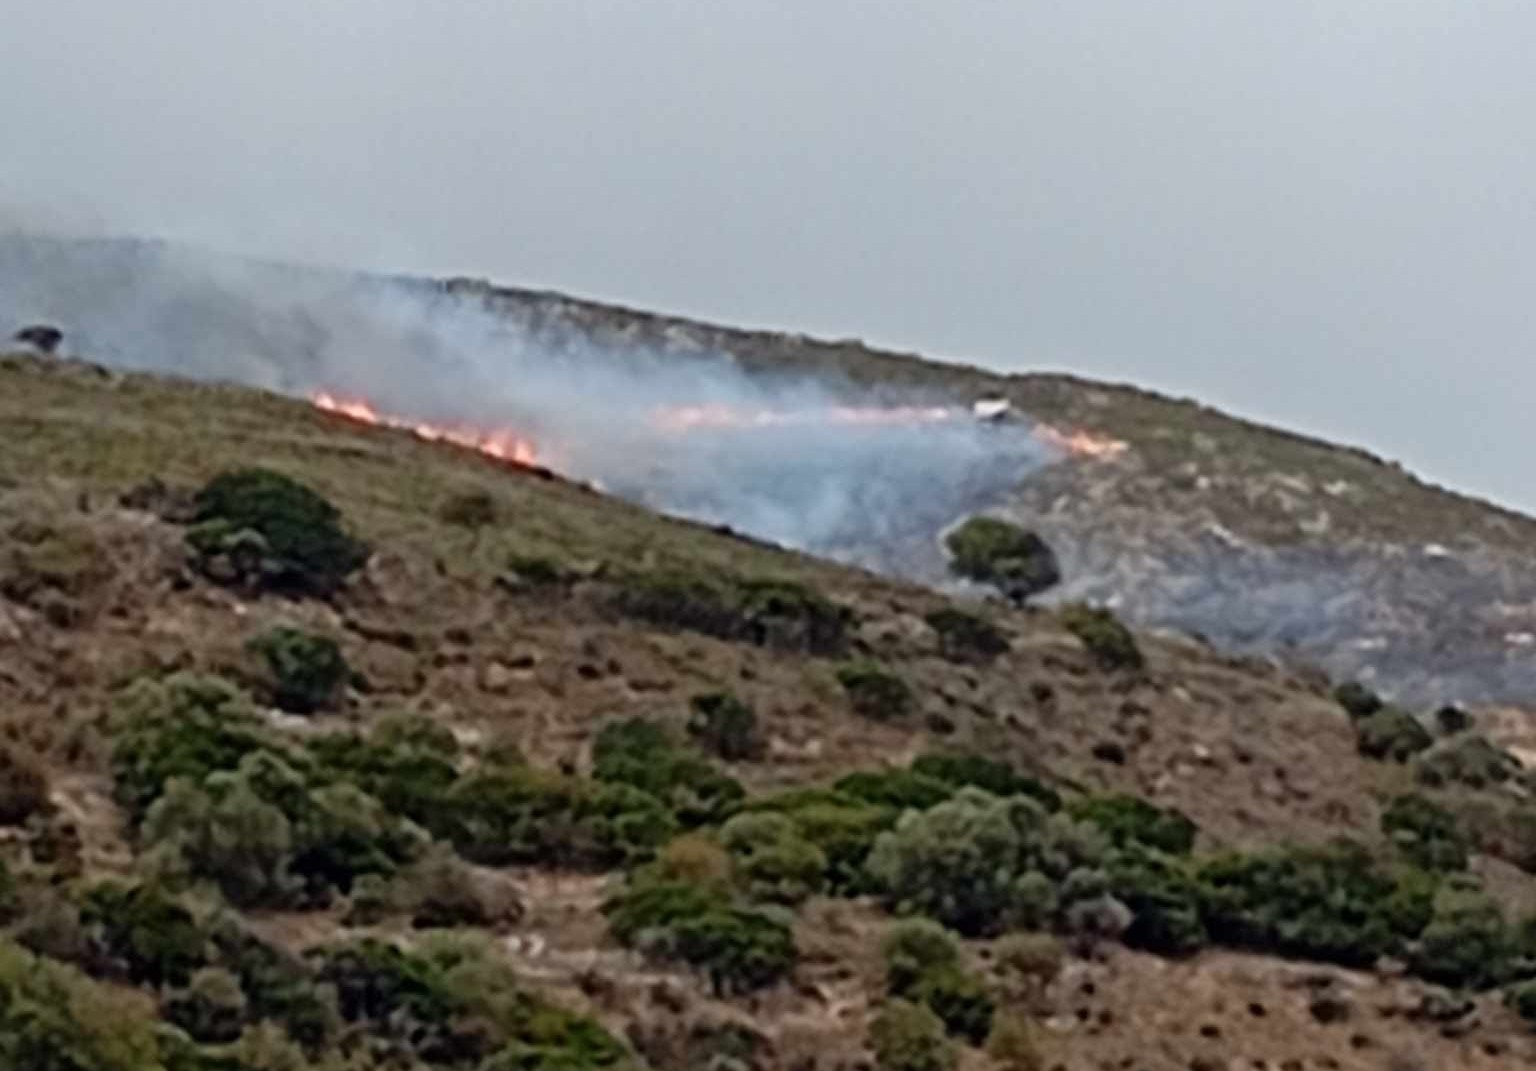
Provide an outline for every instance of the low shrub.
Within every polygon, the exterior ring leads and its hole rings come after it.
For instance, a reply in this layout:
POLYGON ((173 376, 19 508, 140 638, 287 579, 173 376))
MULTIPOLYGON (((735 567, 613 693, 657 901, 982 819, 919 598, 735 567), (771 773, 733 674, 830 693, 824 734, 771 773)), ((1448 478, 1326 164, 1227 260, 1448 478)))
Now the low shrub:
POLYGON ((241 690, 217 677, 177 674, 162 680, 141 679, 130 686, 118 699, 113 716, 111 766, 117 797, 135 821, 140 820, 174 777, 196 785, 217 771, 234 769, 251 751, 262 751, 287 756, 289 751, 267 730, 241 690))
POLYGON ((1182 956, 1195 952, 1208 945, 1209 935, 1202 914, 1202 889, 1190 871, 1187 861, 1133 842, 1113 854, 1107 869, 1109 893, 1130 911, 1132 918, 1120 938, 1128 946, 1167 956, 1182 956))
POLYGON ((892 925, 881 942, 881 950, 885 963, 887 993, 899 996, 911 994, 925 976, 938 971, 958 968, 962 961, 961 945, 954 934, 936 922, 925 918, 901 920, 892 925))
POLYGON ((978 582, 995 586, 1011 599, 1021 603, 1059 583, 1061 578, 1060 568, 1054 552, 1037 534, 1005 521, 988 517, 972 517, 946 535, 945 543, 950 556, 950 569, 956 575, 978 582))
POLYGON ((950 1071, 956 1064, 958 1055, 953 1045, 948 1041, 943 1022, 926 1006, 902 1000, 892 1000, 887 1003, 871 1022, 868 1041, 880 1071, 950 1071))
POLYGON ((947 607, 925 615, 925 621, 938 637, 942 656, 953 661, 988 661, 1008 651, 1010 646, 1007 638, 994 624, 981 616, 951 607, 947 607))
POLYGON ((642 871, 632 876, 625 888, 603 906, 617 940, 663 958, 678 960, 706 973, 715 992, 720 995, 742 994, 777 983, 792 970, 798 956, 790 926, 776 915, 740 903, 718 887, 657 878, 642 871))
POLYGON ((1362 845, 1342 841, 1323 847, 1277 849, 1246 856, 1220 856, 1204 863, 1197 872, 1202 898, 1202 915, 1212 937, 1224 944, 1356 966, 1368 966, 1383 955, 1401 953, 1405 943, 1418 937, 1432 917, 1435 881, 1420 870, 1383 868, 1362 845))
POLYGON ((610 723, 597 734, 593 746, 593 775, 598 781, 631 786, 664 801, 685 827, 721 822, 738 808, 746 793, 738 782, 719 771, 695 752, 681 745, 664 727, 641 717, 610 723))
POLYGON ((68 607, 110 581, 115 571, 109 551, 86 524, 57 525, 22 522, 11 527, 5 534, 8 538, 0 544, 0 596, 47 613, 52 606, 68 607))
POLYGON ((1004 936, 994 945, 993 958, 1006 991, 1016 999, 1028 1002, 1038 1000, 1060 975, 1065 963, 1065 951, 1060 940, 1051 934, 1041 933, 1018 933, 1004 936))
POLYGON ((1455 815, 1447 809, 1421 795, 1414 793, 1394 798, 1384 811, 1381 820, 1381 828, 1408 860, 1418 866, 1430 871, 1458 871, 1466 869, 1469 856, 1469 844, 1461 832, 1455 815))
POLYGON ((982 982, 975 976, 957 967, 930 971, 917 984, 913 996, 933 1011, 943 1023, 947 1032, 974 1045, 982 1045, 990 1032, 996 1005, 982 982))
POLYGON ((7 940, 0 940, 0 1067, 48 1071, 159 1071, 161 1050, 152 1004, 145 998, 96 983, 71 968, 25 952, 7 940))
POLYGON ((827 865, 826 854, 802 836, 796 824, 787 816, 770 811, 738 814, 725 824, 720 831, 721 843, 734 859, 751 897, 758 900, 789 905, 798 904, 823 889, 827 865))
POLYGON ((478 770, 458 780, 445 795, 433 831, 451 841, 464 857, 484 865, 538 864, 601 870, 646 859, 673 835, 677 825, 664 804, 653 796, 629 785, 595 783, 525 767, 494 767, 478 770))
POLYGON ((509 888, 477 873, 449 851, 435 848, 398 875, 394 882, 397 892, 391 905, 406 912, 414 928, 494 927, 521 918, 523 906, 509 888))
POLYGON ((907 811, 893 831, 880 835, 865 868, 887 906, 898 913, 924 914, 968 936, 993 934, 1015 923, 1030 928, 1055 924, 1077 895, 1071 879, 1080 870, 1096 868, 1103 862, 1107 847, 1098 832, 1060 815, 1052 815, 1028 797, 999 798, 970 787, 924 812, 907 811))
POLYGON ((1430 787, 1461 785, 1478 789, 1506 783, 1520 774, 1523 766, 1515 756, 1494 744, 1483 735, 1466 733, 1439 742, 1419 755, 1415 763, 1415 771, 1418 782, 1430 787))
POLYGON ((1357 750, 1367 758, 1404 763, 1433 744, 1433 737, 1417 718, 1402 709, 1388 705, 1355 723, 1357 750))
POLYGON ((226 969, 211 967, 198 971, 185 988, 170 994, 164 1002, 165 1018, 198 1042, 215 1045, 228 1044, 240 1038, 246 1018, 248 1003, 237 978, 226 969))
POLYGON ((1458 886, 1451 881, 1436 896, 1433 916, 1414 947, 1409 960, 1410 968, 1418 975, 1430 981, 1450 986, 1480 989, 1506 982, 1519 949, 1498 905, 1477 889, 1458 886))
POLYGON ((245 586, 325 597, 335 592, 369 557, 369 548, 344 530, 339 509, 321 495, 292 478, 267 469, 249 468, 220 473, 199 491, 195 500, 194 526, 188 531, 188 541, 211 577, 245 586))
POLYGON ((836 655, 846 646, 852 614, 801 583, 787 580, 722 576, 674 569, 630 574, 618 579, 611 602, 619 612, 659 625, 772 648, 821 655, 836 655))
POLYGON ((913 761, 910 768, 914 774, 930 778, 955 788, 976 787, 998 796, 1026 795, 1050 810, 1057 810, 1061 804, 1060 795, 1037 779, 1020 773, 1010 763, 970 752, 956 751, 927 752, 913 761))
POLYGON ((995 1016, 992 1032, 987 1040, 986 1053, 1000 1071, 1044 1071, 1046 1063, 1038 1048, 1035 1026, 1029 1016, 1016 1012, 995 1016))
POLYGON ((1437 708, 1434 714, 1434 721, 1437 729, 1444 736, 1452 736, 1468 731, 1474 726, 1474 720, 1470 713, 1456 704, 1448 704, 1437 708))
POLYGON ((349 667, 336 642, 331 638, 288 627, 276 627, 256 636, 247 644, 250 650, 263 660, 268 674, 267 685, 276 706, 289 713, 308 714, 331 708, 336 704, 349 677, 349 667))
POLYGON ((922 811, 950 799, 957 790, 954 785, 911 769, 891 768, 889 769, 856 771, 838 780, 834 787, 836 792, 874 806, 890 809, 898 813, 908 810, 922 811))
POLYGON ((825 860, 825 882, 828 890, 841 895, 858 895, 866 888, 865 862, 879 834, 893 827, 899 814, 895 808, 869 803, 855 795, 831 790, 813 790, 787 793, 751 802, 749 810, 781 813, 792 821, 802 838, 820 850, 825 860))
POLYGON ((1103 669, 1138 671, 1145 667, 1144 657, 1131 631, 1109 609, 1092 607, 1082 604, 1073 604, 1060 610, 1062 625, 1079 640, 1085 649, 1103 669))
POLYGON ((210 937, 191 912, 162 887, 154 884, 126 884, 110 880, 92 886, 83 894, 79 906, 79 920, 87 944, 89 961, 113 977, 158 987, 187 985, 193 973, 211 963, 210 937))
POLYGON ((837 678, 847 695, 852 709, 857 713, 872 720, 885 721, 900 719, 910 712, 914 705, 914 697, 910 686, 900 677, 874 662, 860 661, 841 666, 837 672, 837 678))
POLYGON ((759 736, 756 715, 750 707, 729 693, 717 692, 696 696, 691 702, 692 716, 688 724, 689 734, 700 746, 727 761, 743 761, 758 757, 762 751, 762 742, 759 736))
POLYGON ((1529 1024, 1536 1027, 1536 981, 1526 981, 1512 987, 1506 992, 1505 1002, 1513 1011, 1529 1024))
POLYGON ((48 776, 40 760, 13 744, 0 743, 0 825, 21 826, 35 816, 49 814, 52 810, 48 776))
POLYGON ((1373 690, 1358 682, 1347 682, 1336 687, 1333 692, 1333 698, 1345 711, 1351 719, 1358 721, 1369 717, 1382 709, 1385 703, 1373 690))
POLYGON ((350 733, 328 733, 311 738, 307 752, 315 765, 317 779, 327 782, 351 782, 377 799, 390 810, 432 830, 440 824, 444 799, 458 777, 459 747, 451 731, 421 715, 403 714, 386 717, 366 736, 350 733))
POLYGON ((1067 804, 1067 811, 1073 818, 1090 823, 1102 830, 1118 848, 1139 845, 1172 855, 1188 855, 1192 850, 1198 831, 1196 824, 1178 810, 1160 808, 1137 797, 1119 794, 1082 797, 1067 804))

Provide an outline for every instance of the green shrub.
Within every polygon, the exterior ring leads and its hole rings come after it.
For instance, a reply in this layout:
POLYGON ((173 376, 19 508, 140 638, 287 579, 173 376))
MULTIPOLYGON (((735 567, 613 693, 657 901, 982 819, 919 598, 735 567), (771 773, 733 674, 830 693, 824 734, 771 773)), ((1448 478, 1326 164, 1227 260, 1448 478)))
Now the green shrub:
POLYGON ((619 578, 612 603, 619 612, 659 625, 767 647, 824 655, 836 654, 846 646, 852 616, 847 609, 827 599, 802 584, 788 580, 730 577, 676 570, 635 573, 619 578))
POLYGON ((924 977, 939 971, 959 968, 962 961, 961 944, 950 931, 930 919, 917 918, 899 921, 890 928, 881 943, 881 950, 886 966, 886 990, 893 996, 911 996, 924 977))
POLYGON ((857 771, 838 780, 834 787, 837 792, 868 804, 891 809, 897 812, 908 810, 925 810, 952 797, 956 791, 955 787, 945 782, 910 769, 893 769, 857 771))
POLYGON ((1055 554, 1037 534, 996 518, 972 517, 947 535, 945 541, 950 557, 950 570, 958 576, 997 587, 1012 600, 1022 602, 1060 582, 1061 574, 1055 554))
POLYGON ((929 972, 919 982, 913 995, 937 1015, 950 1035, 963 1039, 973 1045, 982 1045, 990 1032, 996 1005, 980 979, 955 966, 929 972))
POLYGON ((52 810, 48 776, 40 760, 12 744, 0 744, 0 825, 22 825, 35 815, 44 815, 52 810))
POLYGON ((343 529, 338 509, 318 493, 287 476, 266 469, 252 468, 223 472, 198 491, 195 502, 195 526, 188 531, 188 541, 215 576, 258 587, 321 596, 332 594, 368 559, 369 549, 343 529))
POLYGON ((1455 815, 1445 808, 1417 793, 1396 797, 1384 811, 1381 820, 1381 828, 1409 861, 1422 868, 1433 871, 1459 871, 1468 867, 1469 845, 1459 828, 1455 815))
POLYGON ((1019 933, 1003 936, 994 947, 994 961, 1007 989, 1016 997, 1028 1000, 1037 998, 1059 977, 1065 963, 1065 951, 1060 940, 1053 935, 1041 933, 1019 933))
POLYGON ((1437 728, 1443 736, 1453 736, 1470 730, 1474 723, 1472 715, 1457 704, 1448 704, 1437 708, 1434 714, 1434 721, 1437 728))
POLYGON ((1221 856, 1199 867, 1203 917, 1213 937, 1223 944, 1339 963, 1348 966, 1368 966, 1381 956, 1400 953, 1406 941, 1416 939, 1431 919, 1435 882, 1421 872, 1410 870, 1394 872, 1379 865, 1364 848, 1344 840, 1325 847, 1276 849, 1248 856, 1221 856))
POLYGON ((349 669, 338 645, 333 639, 287 627, 279 627, 267 631, 252 639, 248 646, 252 652, 262 658, 269 674, 269 684, 273 701, 281 710, 296 714, 307 714, 334 707, 349 677, 349 669))
POLYGON ((215 967, 202 969, 194 975, 186 988, 171 994, 165 1002, 166 1018, 196 1040, 208 1044, 227 1044, 239 1039, 247 1013, 247 1001, 237 978, 225 969, 215 967))
POLYGON ((1453 883, 1441 890, 1435 901, 1433 917, 1422 933, 1410 959, 1410 967, 1418 975, 1430 981, 1454 987, 1486 988, 1506 981, 1517 951, 1514 939, 1497 904, 1475 889, 1456 888, 1453 883))
POLYGON ((893 1000, 888 1002, 870 1024, 869 1043, 879 1071, 951 1071, 957 1060, 956 1049, 947 1039, 942 1021, 926 1006, 901 1000, 893 1000))
POLYGON ((361 874, 390 874, 421 851, 421 832, 387 813, 382 805, 352 784, 313 786, 303 773, 267 751, 249 752, 234 771, 216 771, 199 784, 178 778, 151 808, 144 822, 144 838, 163 860, 172 860, 189 874, 215 881, 231 902, 244 906, 289 906, 306 902, 325 903, 334 891, 346 892, 361 874))
POLYGON ((1103 831, 1117 848, 1139 845, 1173 855, 1188 855, 1192 850, 1198 831, 1194 822, 1178 810, 1160 808, 1137 797, 1119 794, 1083 797, 1068 804, 1067 811, 1073 818, 1093 824, 1103 831))
POLYGON ((991 622, 981 616, 951 607, 947 607, 925 615, 925 621, 939 638, 941 652, 945 658, 957 661, 987 661, 1008 651, 1010 646, 1006 636, 991 622))
POLYGON ((142 679, 129 687, 118 699, 113 721, 111 764, 118 798, 135 820, 140 820, 173 777, 197 785, 214 772, 234 769, 246 755, 256 750, 284 754, 287 750, 268 732, 240 690, 218 678, 179 673, 163 680, 142 679))
POLYGON ((106 880, 88 889, 80 902, 79 918, 91 950, 89 954, 115 976, 156 987, 186 985, 195 971, 210 964, 210 938, 189 910, 155 884, 128 885, 106 880))
POLYGON ((911 768, 913 773, 934 779, 955 788, 976 787, 998 796, 1026 795, 1032 798, 1050 810, 1057 810, 1061 804, 1060 796, 1052 789, 1035 778, 1021 774, 1006 762, 974 753, 955 751, 928 752, 913 761, 911 768))
POLYGON ((717 692, 696 696, 691 702, 692 716, 688 725, 689 734, 702 747, 727 761, 742 761, 758 757, 762 750, 762 743, 758 734, 757 717, 751 708, 729 693, 717 692))
POLYGON ((1440 742, 1419 755, 1414 766, 1418 782, 1430 787, 1461 785, 1479 789, 1502 784, 1519 775, 1523 767, 1517 758, 1479 734, 1464 734, 1440 742))
POLYGON ((1060 610, 1062 625, 1076 637, 1097 663, 1105 669, 1138 671, 1144 668, 1144 657, 1131 631, 1108 609, 1092 607, 1082 604, 1073 604, 1060 610))
POLYGON ((8 941, 0 940, 0 1067, 41 1071, 158 1071, 162 1067, 152 1007, 144 998, 99 985, 69 967, 26 953, 8 941))
POLYGON ((826 862, 825 877, 827 889, 838 894, 855 895, 865 890, 865 860, 879 834, 894 826, 899 813, 896 809, 869 803, 852 795, 830 790, 812 790, 787 793, 752 801, 748 810, 781 813, 793 821, 802 838, 821 851, 826 862))
POLYGON ((755 899, 789 905, 797 904, 820 891, 824 887, 827 858, 821 850, 802 837, 796 824, 787 816, 770 812, 741 813, 726 823, 720 831, 720 841, 734 859, 747 884, 749 894, 755 899))
POLYGON ((528 768, 483 768, 457 781, 444 797, 440 820, 434 831, 451 841, 464 857, 484 865, 539 864, 604 869, 645 859, 674 834, 677 825, 662 802, 646 792, 621 783, 600 784, 528 768))
POLYGON ((908 714, 914 705, 914 698, 911 688, 903 679, 874 662, 862 661, 841 666, 837 672, 837 679, 844 689, 855 712, 865 717, 880 721, 896 720, 908 714))
POLYGON ((603 906, 613 933, 624 944, 691 965, 706 973, 717 995, 742 994, 774 984, 792 971, 797 955, 791 928, 775 915, 734 902, 728 893, 719 888, 672 880, 656 880, 641 873, 633 876, 625 888, 603 906))
POLYGON ((1120 937, 1128 946, 1167 956, 1182 956, 1198 951, 1208 943, 1209 937, 1201 912, 1201 888, 1189 871, 1186 861, 1132 842, 1113 854, 1108 868, 1109 892, 1131 911, 1131 923, 1120 937))
POLYGON ((927 915, 966 935, 994 934, 1014 922, 1028 926, 1053 923, 1071 896, 1068 879, 1077 871, 1101 864, 1106 847, 1096 832, 1063 816, 1052 816, 1034 801, 1022 796, 1000 799, 976 789, 964 789, 952 799, 921 812, 906 812, 894 830, 881 835, 869 857, 866 870, 888 907, 898 912, 927 915))
POLYGON ((1333 692, 1333 699, 1344 709, 1351 719, 1358 721, 1367 718, 1381 710, 1385 704, 1375 692, 1359 682, 1347 682, 1336 687, 1333 692))
POLYGON ((431 850, 394 879, 398 892, 395 904, 409 915, 412 926, 418 929, 434 928, 487 927, 514 920, 521 915, 522 906, 508 888, 490 883, 446 849, 431 850))
POLYGON ((986 1050, 988 1056, 999 1071, 1044 1071, 1046 1065, 1036 1043, 1036 1030, 1032 1018, 1016 1011, 995 1017, 993 1029, 987 1041, 986 1050))
POLYGON ((451 731, 423 716, 407 714, 387 717, 367 737, 349 733, 329 733, 312 738, 308 747, 319 780, 351 782, 376 798, 390 810, 430 829, 438 826, 446 794, 457 778, 458 745, 451 731))
POLYGON ((1383 761, 1406 762, 1418 753, 1427 749, 1434 743, 1431 734, 1412 714, 1392 706, 1384 706, 1375 713, 1355 722, 1357 750, 1366 757, 1383 761))
POLYGON ((598 732, 593 744, 593 776, 603 782, 632 786, 661 800, 671 808, 683 825, 690 827, 722 821, 737 809, 746 794, 739 783, 716 769, 695 752, 679 744, 662 726, 639 717, 611 723, 598 732))
POLYGON ((1512 1010, 1529 1024, 1536 1026, 1536 981, 1526 981, 1512 987, 1507 991, 1505 1002, 1512 1010))

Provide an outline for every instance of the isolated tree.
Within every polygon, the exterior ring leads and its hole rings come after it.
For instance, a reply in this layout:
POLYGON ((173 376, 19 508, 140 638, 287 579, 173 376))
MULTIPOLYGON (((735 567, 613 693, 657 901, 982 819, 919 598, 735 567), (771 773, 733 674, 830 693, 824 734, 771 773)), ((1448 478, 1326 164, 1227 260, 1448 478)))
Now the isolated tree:
POLYGON ((1061 572, 1055 553, 1038 534, 1001 519, 989 517, 971 517, 947 535, 945 543, 950 556, 950 570, 958 576, 996 587, 1013 602, 1020 604, 1060 582, 1061 572))

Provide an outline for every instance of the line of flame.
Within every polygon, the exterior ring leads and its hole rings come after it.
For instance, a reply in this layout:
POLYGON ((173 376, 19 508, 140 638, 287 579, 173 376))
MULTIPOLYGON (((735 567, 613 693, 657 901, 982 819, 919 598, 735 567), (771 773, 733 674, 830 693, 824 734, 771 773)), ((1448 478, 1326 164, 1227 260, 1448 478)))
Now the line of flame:
POLYGON ((317 408, 361 423, 406 430, 429 442, 446 442, 482 453, 493 458, 523 466, 535 466, 538 462, 537 450, 531 441, 506 430, 488 431, 459 427, 442 426, 380 414, 370 403, 356 399, 342 399, 325 392, 318 392, 310 399, 317 408))

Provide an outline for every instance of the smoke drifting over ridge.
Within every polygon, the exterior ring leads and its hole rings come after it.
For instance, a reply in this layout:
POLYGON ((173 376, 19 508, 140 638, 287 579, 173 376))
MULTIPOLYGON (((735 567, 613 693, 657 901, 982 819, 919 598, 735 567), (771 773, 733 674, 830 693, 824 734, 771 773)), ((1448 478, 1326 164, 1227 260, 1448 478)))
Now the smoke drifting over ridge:
POLYGON ((829 378, 749 376, 726 355, 599 345, 589 338, 488 310, 475 297, 426 281, 263 263, 152 242, 60 239, 0 233, 0 329, 7 337, 24 323, 47 322, 66 330, 66 350, 117 367, 236 382, 308 398, 319 392, 365 400, 382 413, 453 427, 507 430, 534 443, 539 463, 663 511, 736 528, 764 539, 881 569, 936 578, 940 563, 934 534, 954 519, 991 503, 1052 454, 1021 424, 982 425, 957 400, 874 395, 829 378))

